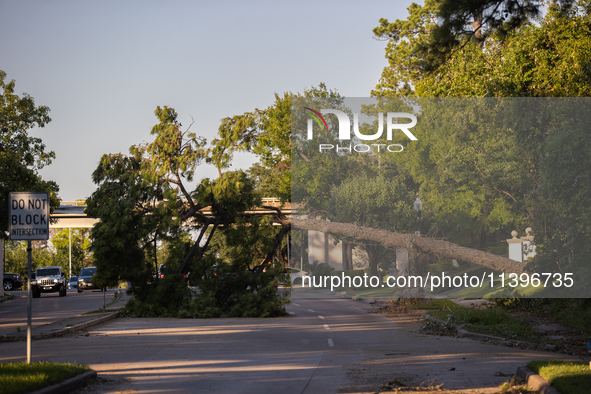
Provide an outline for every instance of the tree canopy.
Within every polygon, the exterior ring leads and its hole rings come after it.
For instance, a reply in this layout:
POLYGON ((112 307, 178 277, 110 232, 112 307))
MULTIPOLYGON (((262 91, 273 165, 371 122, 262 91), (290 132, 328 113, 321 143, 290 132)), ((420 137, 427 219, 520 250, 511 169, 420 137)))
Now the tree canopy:
POLYGON ((231 130, 208 147, 204 139, 182 127, 173 108, 164 106, 156 109, 157 124, 152 128, 153 142, 131 146, 129 154, 104 155, 93 177, 98 187, 88 201, 88 213, 102 219, 93 229, 94 251, 98 281, 105 284, 120 280, 131 281, 136 296, 130 307, 133 313, 141 315, 166 315, 188 317, 228 315, 233 316, 270 316, 284 313, 284 295, 276 292, 276 282, 284 274, 275 268, 274 257, 289 227, 284 225, 275 228, 274 223, 282 223, 281 209, 273 208, 274 214, 272 218, 258 216, 253 210, 261 207, 261 196, 255 188, 256 184, 244 171, 228 171, 235 150, 254 149, 265 142, 258 142, 258 132, 250 127, 260 127, 249 115, 225 119, 221 130, 231 130), (204 178, 193 191, 190 186, 199 165, 205 162, 215 164, 220 175, 215 179, 204 178), (158 261, 158 250, 165 243, 167 251, 162 261, 158 261), (166 267, 163 279, 155 276, 159 265, 166 267), (246 244, 251 249, 257 245, 257 252, 244 253, 246 244), (187 286, 187 282, 200 290, 197 294, 187 286), (265 270, 254 268, 261 263, 265 270))
POLYGON ((33 127, 43 127, 51 120, 49 116, 49 108, 45 106, 36 106, 33 98, 26 93, 21 97, 14 93, 15 89, 15 80, 7 81, 5 72, 0 69, 0 166, 2 170, 0 176, 0 236, 6 237, 5 233, 8 229, 8 200, 10 192, 25 191, 48 192, 50 196, 52 211, 59 203, 57 195, 59 188, 55 182, 43 180, 38 173, 41 168, 50 164, 55 155, 53 151, 46 151, 45 145, 40 138, 31 136, 29 132, 33 127))
MULTIPOLYGON (((427 1, 424 6, 411 5, 408 19, 390 23, 384 18, 374 32, 375 36, 389 40, 385 53, 389 64, 384 70, 380 81, 372 93, 379 97, 412 97, 422 109, 422 120, 415 130, 421 143, 409 150, 404 165, 419 185, 426 206, 433 207, 439 225, 452 233, 464 229, 489 233, 496 230, 533 227, 538 254, 529 268, 541 267, 552 272, 577 268, 579 281, 588 277, 581 260, 591 240, 586 215, 590 202, 578 198, 591 192, 577 174, 588 162, 579 128, 584 123, 586 99, 566 101, 544 99, 563 97, 589 97, 591 85, 591 21, 589 1, 550 2, 543 17, 533 18, 540 12, 540 3, 499 1, 471 2, 470 7, 462 1, 453 6, 451 1, 427 1), (470 26, 479 16, 483 17, 481 27, 483 34, 478 38, 472 29, 471 40, 465 39, 470 26), (453 41, 453 45, 439 51, 442 57, 428 51, 453 41), (452 97, 481 97, 472 101, 465 99, 451 100, 452 97), (443 30, 449 38, 440 38, 443 30)), ((379 105, 368 112, 380 110, 379 105)))
MULTIPOLYGON (((548 5, 561 15, 567 15, 575 10, 589 10, 589 1, 557 0, 550 2, 538 0, 427 0, 422 7, 413 2, 409 8, 409 18, 405 21, 398 20, 391 22, 384 18, 380 19, 380 25, 374 29, 374 34, 379 38, 385 38, 396 44, 389 45, 390 49, 399 46, 400 53, 410 55, 409 63, 414 66, 410 69, 406 69, 407 75, 434 71, 445 64, 468 44, 473 44, 482 48, 490 37, 504 38, 529 23, 538 21, 545 6, 548 5)), ((401 58, 401 69, 404 69, 405 59, 401 58)), ((390 81, 385 81, 387 87, 390 81)))
MULTIPOLYGON (((435 100, 425 99, 423 111, 437 111, 423 117, 424 121, 417 128, 421 142, 415 150, 409 150, 409 157, 405 164, 425 194, 427 204, 438 208, 441 223, 446 222, 450 231, 462 227, 489 233, 503 226, 521 226, 532 217, 537 200, 533 197, 541 182, 541 159, 547 137, 553 120, 543 114, 543 103, 530 102, 446 100, 444 107, 435 100), (447 124, 436 124, 437 119, 448 119, 447 124), (520 127, 508 127, 516 123, 520 127)), ((455 51, 436 70, 428 71, 419 66, 426 59, 413 47, 429 40, 435 27, 439 25, 440 2, 428 2, 422 7, 411 5, 408 19, 390 24, 383 21, 373 32, 382 37, 391 37, 386 52, 390 65, 384 69, 381 82, 373 93, 379 96, 462 97, 542 97, 589 96, 590 90, 591 41, 589 31, 591 21, 583 2, 563 6, 553 3, 539 24, 524 23, 502 36, 491 29, 483 46, 470 42, 455 51)))

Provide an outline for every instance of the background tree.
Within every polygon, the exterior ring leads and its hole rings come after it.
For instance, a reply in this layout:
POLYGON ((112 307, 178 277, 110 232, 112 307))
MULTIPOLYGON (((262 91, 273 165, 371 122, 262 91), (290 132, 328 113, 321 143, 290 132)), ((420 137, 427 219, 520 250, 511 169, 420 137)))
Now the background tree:
MULTIPOLYGON (((28 272, 28 264, 27 241, 5 241, 6 272, 17 273, 26 279, 28 272)), ((37 267, 51 266, 55 265, 55 254, 47 245, 47 241, 32 241, 32 258, 33 264, 32 269, 33 273, 37 267)))
MULTIPOLYGON (((437 15, 440 22, 432 31, 428 42, 417 48, 425 59, 425 69, 432 70, 444 63, 460 47, 470 42, 483 48, 486 38, 493 34, 503 37, 518 28, 528 21, 532 21, 538 17, 545 2, 541 0, 479 0, 475 1, 461 0, 441 0, 437 7, 437 15)), ((555 1, 556 5, 562 3, 566 9, 572 4, 572 0, 555 1)))
MULTIPOLYGON (((342 223, 354 223, 360 226, 375 228, 400 233, 413 233, 415 229, 415 214, 413 208, 415 197, 414 192, 408 189, 399 177, 371 176, 364 174, 346 180, 334 190, 329 209, 331 221, 342 223)), ((357 244, 367 252, 372 276, 379 276, 378 265, 387 252, 383 245, 370 242, 359 242, 355 240, 345 238, 344 241, 357 244)))
MULTIPOLYGON (((91 264, 91 255, 90 251, 91 247, 90 230, 77 228, 71 230, 71 256, 72 266, 71 264, 72 275, 78 275, 81 269, 91 264)), ((62 229, 50 240, 55 249, 55 254, 54 259, 55 265, 61 266, 63 271, 69 274, 70 270, 70 233, 69 229, 62 229)))
MULTIPOLYGON (((380 19, 380 25, 373 30, 375 38, 387 40, 386 55, 389 65, 383 69, 381 80, 371 94, 382 97, 404 96, 443 97, 525 97, 535 96, 542 97, 587 96, 589 70, 585 67, 589 46, 588 1, 550 3, 546 15, 535 24, 527 22, 527 18, 522 18, 517 26, 508 31, 494 29, 491 25, 483 39, 486 45, 479 45, 471 41, 466 41, 443 56, 439 65, 433 69, 426 67, 427 55, 419 49, 434 39, 435 31, 447 30, 447 34, 456 34, 455 40, 461 40, 462 34, 442 23, 441 14, 452 14, 464 22, 460 26, 464 29, 471 12, 461 10, 460 5, 454 8, 449 0, 439 1, 426 1, 424 6, 410 5, 408 19, 390 22, 386 19, 380 19)), ((514 7, 507 1, 487 1, 468 2, 470 7, 483 7, 490 3, 497 16, 514 7)), ((537 6, 534 2, 525 2, 522 8, 537 6)))
MULTIPOLYGON (((292 203, 297 203, 300 207, 301 212, 311 216, 326 217, 326 211, 334 189, 344 180, 364 167, 358 162, 338 153, 334 149, 320 153, 320 144, 326 144, 339 145, 338 135, 324 127, 315 128, 314 138, 307 140, 307 123, 310 118, 308 108, 318 111, 324 108, 331 108, 340 110, 352 116, 350 109, 345 106, 343 97, 335 90, 329 90, 323 83, 316 88, 312 88, 299 95, 292 95, 291 139, 292 153, 292 175, 291 183, 292 203)), ((325 118, 330 130, 338 129, 338 120, 333 114, 329 114, 325 118)))
POLYGON ((49 164, 55 156, 54 152, 46 152, 45 146, 40 138, 29 136, 29 130, 34 127, 43 127, 52 120, 48 116, 49 108, 45 106, 36 106, 33 98, 25 93, 22 98, 14 93, 15 81, 6 82, 6 73, 0 70, 0 168, 4 169, 0 172, 0 236, 5 237, 8 230, 8 198, 10 192, 25 191, 48 192, 51 200, 51 212, 59 203, 57 195, 59 188, 55 182, 43 180, 38 174, 38 170, 49 164))
POLYGON ((168 225, 172 220, 172 212, 164 207, 164 195, 161 185, 147 182, 140 176, 142 158, 137 156, 127 156, 120 154, 107 155, 105 154, 92 177, 98 188, 87 201, 87 214, 92 217, 100 218, 100 222, 96 224, 92 230, 94 262, 97 267, 97 279, 105 286, 116 285, 121 280, 127 280, 139 286, 147 281, 156 271, 156 261, 145 264, 145 251, 149 248, 156 247, 159 237, 168 231, 168 225))
MULTIPOLYGON (((431 97, 459 97, 482 96, 502 97, 588 95, 591 77, 588 66, 590 58, 589 21, 583 2, 564 9, 553 4, 539 25, 526 24, 504 36, 489 31, 485 46, 468 43, 448 57, 446 62, 433 71, 428 72, 418 67, 414 73, 406 72, 413 64, 425 61, 419 52, 409 59, 400 56, 409 47, 427 40, 433 29, 441 4, 434 2, 421 7, 415 6, 409 8, 410 15, 407 21, 397 21, 392 24, 383 23, 373 31, 383 37, 392 36, 386 51, 391 63, 384 70, 382 82, 374 93, 383 96, 415 95, 431 97), (409 89, 400 90, 402 80, 409 89), (389 77, 393 84, 386 85, 389 77), (401 43, 401 37, 408 39, 401 43)), ((475 102, 468 108, 453 107, 454 114, 465 113, 465 116, 443 116, 444 119, 453 119, 453 124, 433 124, 434 120, 424 127, 417 150, 410 150, 408 165, 425 194, 430 206, 443 202, 457 205, 447 207, 447 213, 440 217, 440 224, 450 223, 450 218, 457 218, 448 229, 463 227, 477 229, 468 223, 474 220, 479 232, 489 233, 498 228, 501 220, 506 227, 521 224, 524 220, 510 221, 508 217, 531 218, 534 192, 538 186, 542 148, 547 132, 544 117, 525 107, 518 108, 528 112, 527 121, 539 127, 521 127, 519 136, 506 127, 493 131, 492 126, 505 124, 510 119, 496 120, 494 112, 510 103, 475 102), (460 119, 462 127, 457 127, 456 118, 460 119)), ((422 100, 425 109, 432 108, 439 113, 430 117, 425 115, 417 130, 429 119, 441 118, 446 109, 437 107, 437 101, 427 104, 428 100, 422 100)), ((516 123, 524 116, 517 110, 508 110, 516 123)), ((457 101, 463 107, 467 101, 457 101)))
MULTIPOLYGON (((563 14, 568 14, 576 3, 584 7, 589 7, 586 1, 577 2, 572 0, 553 1, 531 0, 428 0, 423 7, 413 3, 408 9, 410 16, 406 21, 398 20, 392 23, 385 18, 380 19, 380 26, 373 30, 375 35, 396 42, 390 49, 399 44, 401 50, 412 57, 408 63, 418 67, 413 71, 428 72, 436 70, 443 65, 461 49, 470 43, 483 48, 487 39, 492 36, 505 37, 529 22, 538 20, 544 7, 549 4, 563 14)), ((390 89, 398 87, 389 80, 383 86, 390 89)), ((405 62, 404 58, 400 58, 401 63, 405 62)), ((398 60, 390 58, 394 63, 398 60)))
MULTIPOLYGON (((535 264, 554 264, 555 269, 570 265, 583 250, 572 245, 590 244, 584 222, 587 203, 580 201, 576 204, 577 215, 553 199, 567 187, 558 179, 571 179, 579 167, 560 153, 557 143, 567 137, 580 142, 577 132, 580 104, 574 121, 559 108, 564 103, 539 100, 523 101, 485 101, 469 104, 464 109, 454 108, 458 121, 453 124, 436 124, 436 112, 430 119, 426 103, 423 121, 431 119, 430 129, 424 128, 419 147, 409 155, 408 168, 425 193, 427 203, 435 205, 441 226, 451 218, 463 218, 456 227, 469 228, 477 223, 483 224, 484 231, 528 223, 533 224, 537 244, 541 246, 535 264), (573 122, 574 130, 568 131, 565 125, 573 122), (446 211, 437 201, 449 203, 446 211), (470 208, 462 210, 459 205, 470 208)), ((450 12, 449 1, 411 8, 409 19, 391 24, 384 19, 374 31, 376 35, 390 40, 386 52, 390 65, 384 69, 381 82, 373 93, 380 96, 469 97, 539 97, 589 96, 591 51, 589 5, 587 1, 549 3, 546 15, 534 24, 521 21, 518 27, 509 30, 489 24, 481 43, 465 40, 457 25, 455 30, 436 18, 450 12), (437 39, 434 31, 445 27, 458 45, 446 53, 434 68, 428 53, 420 50, 419 46, 437 39), (404 58, 404 50, 413 55, 404 58)), ((458 5, 455 17, 467 19, 471 14, 458 5)), ((508 2, 496 2, 502 7, 507 6, 509 14, 514 11, 508 2)), ((499 16, 500 7, 489 12, 499 16)), ((572 152, 583 164, 587 160, 572 152)), ((484 3, 472 2, 483 9, 484 3)), ((455 102, 446 100, 446 105, 455 102)))
MULTIPOLYGON (((591 167, 591 145, 588 132, 590 105, 587 99, 575 100, 561 100, 561 111, 557 111, 559 120, 555 125, 560 131, 549 136, 545 143, 545 159, 541 165, 542 177, 538 200, 538 204, 535 208, 535 219, 534 224, 537 253, 530 266, 538 272, 564 272, 574 273, 578 284, 583 284, 587 291, 591 290, 591 272, 589 268, 589 256, 591 252, 591 185, 590 172, 581 169, 591 167)), ((580 297, 589 296, 581 292, 576 295, 580 297)))
POLYGON ((255 181, 256 188, 259 192, 261 196, 268 197, 276 197, 285 196, 285 192, 283 189, 283 169, 277 167, 271 168, 263 166, 261 163, 255 163, 246 171, 249 177, 255 181))
MULTIPOLYGON (((50 209, 51 213, 59 204, 57 194, 59 188, 56 182, 43 180, 38 174, 38 170, 50 163, 55 156, 54 152, 45 152, 45 146, 40 139, 29 135, 28 131, 35 126, 42 127, 51 120, 48 115, 50 109, 45 106, 36 107, 32 97, 25 93, 22 98, 14 93, 15 81, 6 82, 6 73, 0 69, 0 212, 0 239, 7 239, 9 217, 9 193, 21 191, 42 192, 48 192, 50 199, 50 209)), ((0 297, 5 291, 0 287, 0 297)), ((1 274, 4 267, 0 267, 1 274)))
POLYGON ((372 91, 372 95, 383 97, 398 97, 415 96, 415 87, 426 72, 426 60, 419 49, 429 42, 432 31, 438 26, 437 11, 440 5, 440 1, 434 0, 426 0, 423 6, 412 3, 408 8, 409 15, 406 20, 398 20, 391 22, 383 17, 379 21, 380 25, 372 30, 376 39, 388 40, 385 57, 388 61, 388 66, 384 68, 380 79, 376 88, 372 91))

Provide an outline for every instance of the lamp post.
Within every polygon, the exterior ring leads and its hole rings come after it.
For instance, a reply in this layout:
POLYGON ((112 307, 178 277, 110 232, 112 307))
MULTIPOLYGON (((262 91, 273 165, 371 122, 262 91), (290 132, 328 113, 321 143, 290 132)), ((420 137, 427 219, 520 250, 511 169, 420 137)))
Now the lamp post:
POLYGON ((417 194, 417 197, 414 203, 414 208, 416 212, 417 218, 417 229, 415 232, 415 234, 420 235, 420 218, 422 209, 422 205, 423 205, 418 196, 418 192, 417 194))

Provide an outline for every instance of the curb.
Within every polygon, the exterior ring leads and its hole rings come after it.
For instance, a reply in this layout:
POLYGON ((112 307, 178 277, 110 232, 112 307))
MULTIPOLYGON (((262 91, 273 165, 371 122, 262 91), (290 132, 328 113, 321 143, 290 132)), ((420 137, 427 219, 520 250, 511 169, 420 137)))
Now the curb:
POLYGON ((351 299, 353 301, 357 301, 371 303, 375 303, 376 301, 376 299, 374 298, 369 298, 358 296, 352 296, 351 299))
MULTIPOLYGON (((119 312, 115 312, 110 314, 94 320, 92 320, 59 330, 51 333, 41 334, 32 335, 31 338, 35 340, 44 339, 54 338, 63 336, 70 333, 77 331, 112 320, 119 316, 119 312)), ((8 336, 0 337, 0 342, 24 341, 28 338, 24 335, 20 336, 8 336)))
POLYGON ((55 394, 66 393, 74 390, 87 384, 89 380, 93 380, 97 378, 97 371, 91 370, 59 383, 54 384, 50 386, 28 393, 31 394, 55 394))
POLYGON ((0 303, 4 302, 5 301, 14 299, 16 296, 13 294, 9 296, 4 296, 0 299, 0 303))
MULTIPOLYGON (((350 296, 351 301, 358 301, 371 303, 375 303, 381 301, 388 301, 393 299, 390 297, 374 297, 354 296, 350 296)), ((350 297, 345 297, 348 298, 350 297)))
POLYGON ((457 337, 460 338, 465 338, 474 339, 482 341, 487 341, 495 343, 505 344, 506 340, 504 338, 485 334, 473 333, 463 329, 458 329, 457 332, 457 337))
POLYGON ((542 377, 526 367, 518 367, 516 373, 517 377, 523 380, 529 386, 541 394, 561 394, 560 392, 542 377))

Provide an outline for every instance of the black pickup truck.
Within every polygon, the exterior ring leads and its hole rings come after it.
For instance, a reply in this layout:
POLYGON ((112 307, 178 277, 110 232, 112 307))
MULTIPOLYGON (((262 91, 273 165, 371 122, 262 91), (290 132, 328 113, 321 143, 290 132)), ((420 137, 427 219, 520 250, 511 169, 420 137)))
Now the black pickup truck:
POLYGON ((18 289, 22 287, 23 283, 20 275, 19 274, 11 273, 4 273, 3 280, 4 291, 10 291, 18 289))

